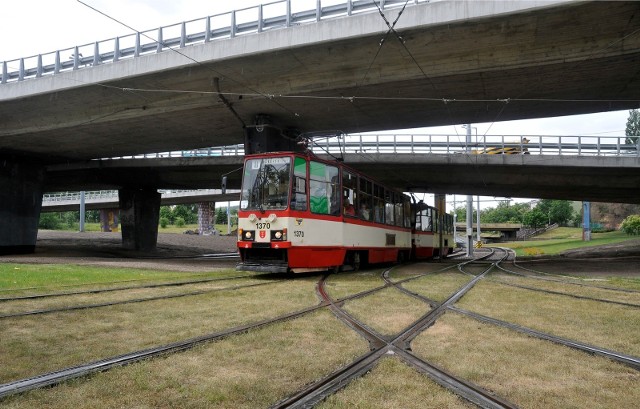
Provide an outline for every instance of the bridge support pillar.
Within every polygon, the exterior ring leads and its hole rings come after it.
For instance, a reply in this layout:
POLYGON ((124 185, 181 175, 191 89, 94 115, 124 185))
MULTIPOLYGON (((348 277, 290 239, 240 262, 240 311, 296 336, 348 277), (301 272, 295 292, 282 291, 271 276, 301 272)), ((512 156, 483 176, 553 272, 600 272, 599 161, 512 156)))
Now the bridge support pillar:
POLYGON ((126 188, 119 190, 120 221, 122 233, 122 239, 123 247, 127 249, 137 250, 147 252, 156 250, 161 197, 161 194, 155 189, 140 189, 126 188))
POLYGON ((215 202, 201 202, 197 204, 198 208, 198 227, 200 235, 207 234, 212 231, 215 227, 215 202))
POLYGON ((39 218, 42 205, 44 174, 44 168, 35 165, 13 162, 6 160, 0 160, 0 254, 21 254, 32 253, 35 249, 37 237, 39 218))

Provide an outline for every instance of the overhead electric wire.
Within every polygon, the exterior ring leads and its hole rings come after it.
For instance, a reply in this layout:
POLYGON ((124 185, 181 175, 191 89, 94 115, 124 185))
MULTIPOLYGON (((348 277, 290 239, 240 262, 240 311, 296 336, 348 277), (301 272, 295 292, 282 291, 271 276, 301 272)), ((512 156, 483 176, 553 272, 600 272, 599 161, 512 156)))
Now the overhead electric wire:
MULTIPOLYGON (((268 97, 269 96, 253 88, 246 84, 241 82, 210 67, 205 65, 192 57, 168 45, 162 41, 157 40, 117 19, 80 0, 75 0, 83 5, 113 21, 159 44, 161 44, 166 48, 184 57, 198 65, 215 73, 229 79, 239 85, 251 91, 252 93, 257 94, 271 101, 290 114, 296 117, 300 116, 299 114, 282 105, 268 97)), ((232 111, 236 117, 238 115, 232 110, 232 111)), ((218 91, 216 94, 220 94, 218 91)), ((99 85, 105 85, 101 84, 96 84, 99 85)))

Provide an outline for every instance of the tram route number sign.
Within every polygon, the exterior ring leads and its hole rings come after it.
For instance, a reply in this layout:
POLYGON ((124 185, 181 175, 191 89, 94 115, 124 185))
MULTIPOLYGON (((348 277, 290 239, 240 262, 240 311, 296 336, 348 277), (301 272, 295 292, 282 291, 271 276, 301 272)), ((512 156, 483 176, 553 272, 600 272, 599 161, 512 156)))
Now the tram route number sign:
POLYGON ((294 230, 293 235, 294 233, 294 237, 304 237, 304 231, 298 230, 294 230))

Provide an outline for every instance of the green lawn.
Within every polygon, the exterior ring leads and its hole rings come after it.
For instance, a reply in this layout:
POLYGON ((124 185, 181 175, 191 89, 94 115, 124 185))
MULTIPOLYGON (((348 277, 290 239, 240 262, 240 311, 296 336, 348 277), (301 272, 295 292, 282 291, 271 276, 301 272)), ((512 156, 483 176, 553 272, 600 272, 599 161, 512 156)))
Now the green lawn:
POLYGON ((612 244, 637 239, 637 236, 630 236, 620 231, 600 233, 592 233, 592 240, 588 242, 582 241, 582 230, 579 228, 558 228, 537 237, 538 240, 499 243, 499 247, 507 247, 515 250, 518 256, 539 255, 543 254, 548 255, 558 254, 566 250, 578 248, 598 246, 612 244))

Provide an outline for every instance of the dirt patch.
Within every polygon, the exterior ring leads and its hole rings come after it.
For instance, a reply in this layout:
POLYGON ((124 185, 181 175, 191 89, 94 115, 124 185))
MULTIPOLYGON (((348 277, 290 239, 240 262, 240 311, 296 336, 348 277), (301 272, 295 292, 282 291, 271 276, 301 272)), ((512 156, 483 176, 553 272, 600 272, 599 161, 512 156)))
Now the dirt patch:
POLYGON ((62 263, 155 269, 181 271, 196 271, 211 270, 213 266, 223 268, 233 268, 238 260, 222 261, 196 257, 208 254, 233 253, 237 251, 236 236, 208 236, 162 233, 158 233, 157 250, 151 253, 146 253, 122 248, 120 233, 82 232, 74 232, 39 230, 36 249, 33 254, 6 256, 0 257, 0 262, 8 262, 50 264, 62 263))

